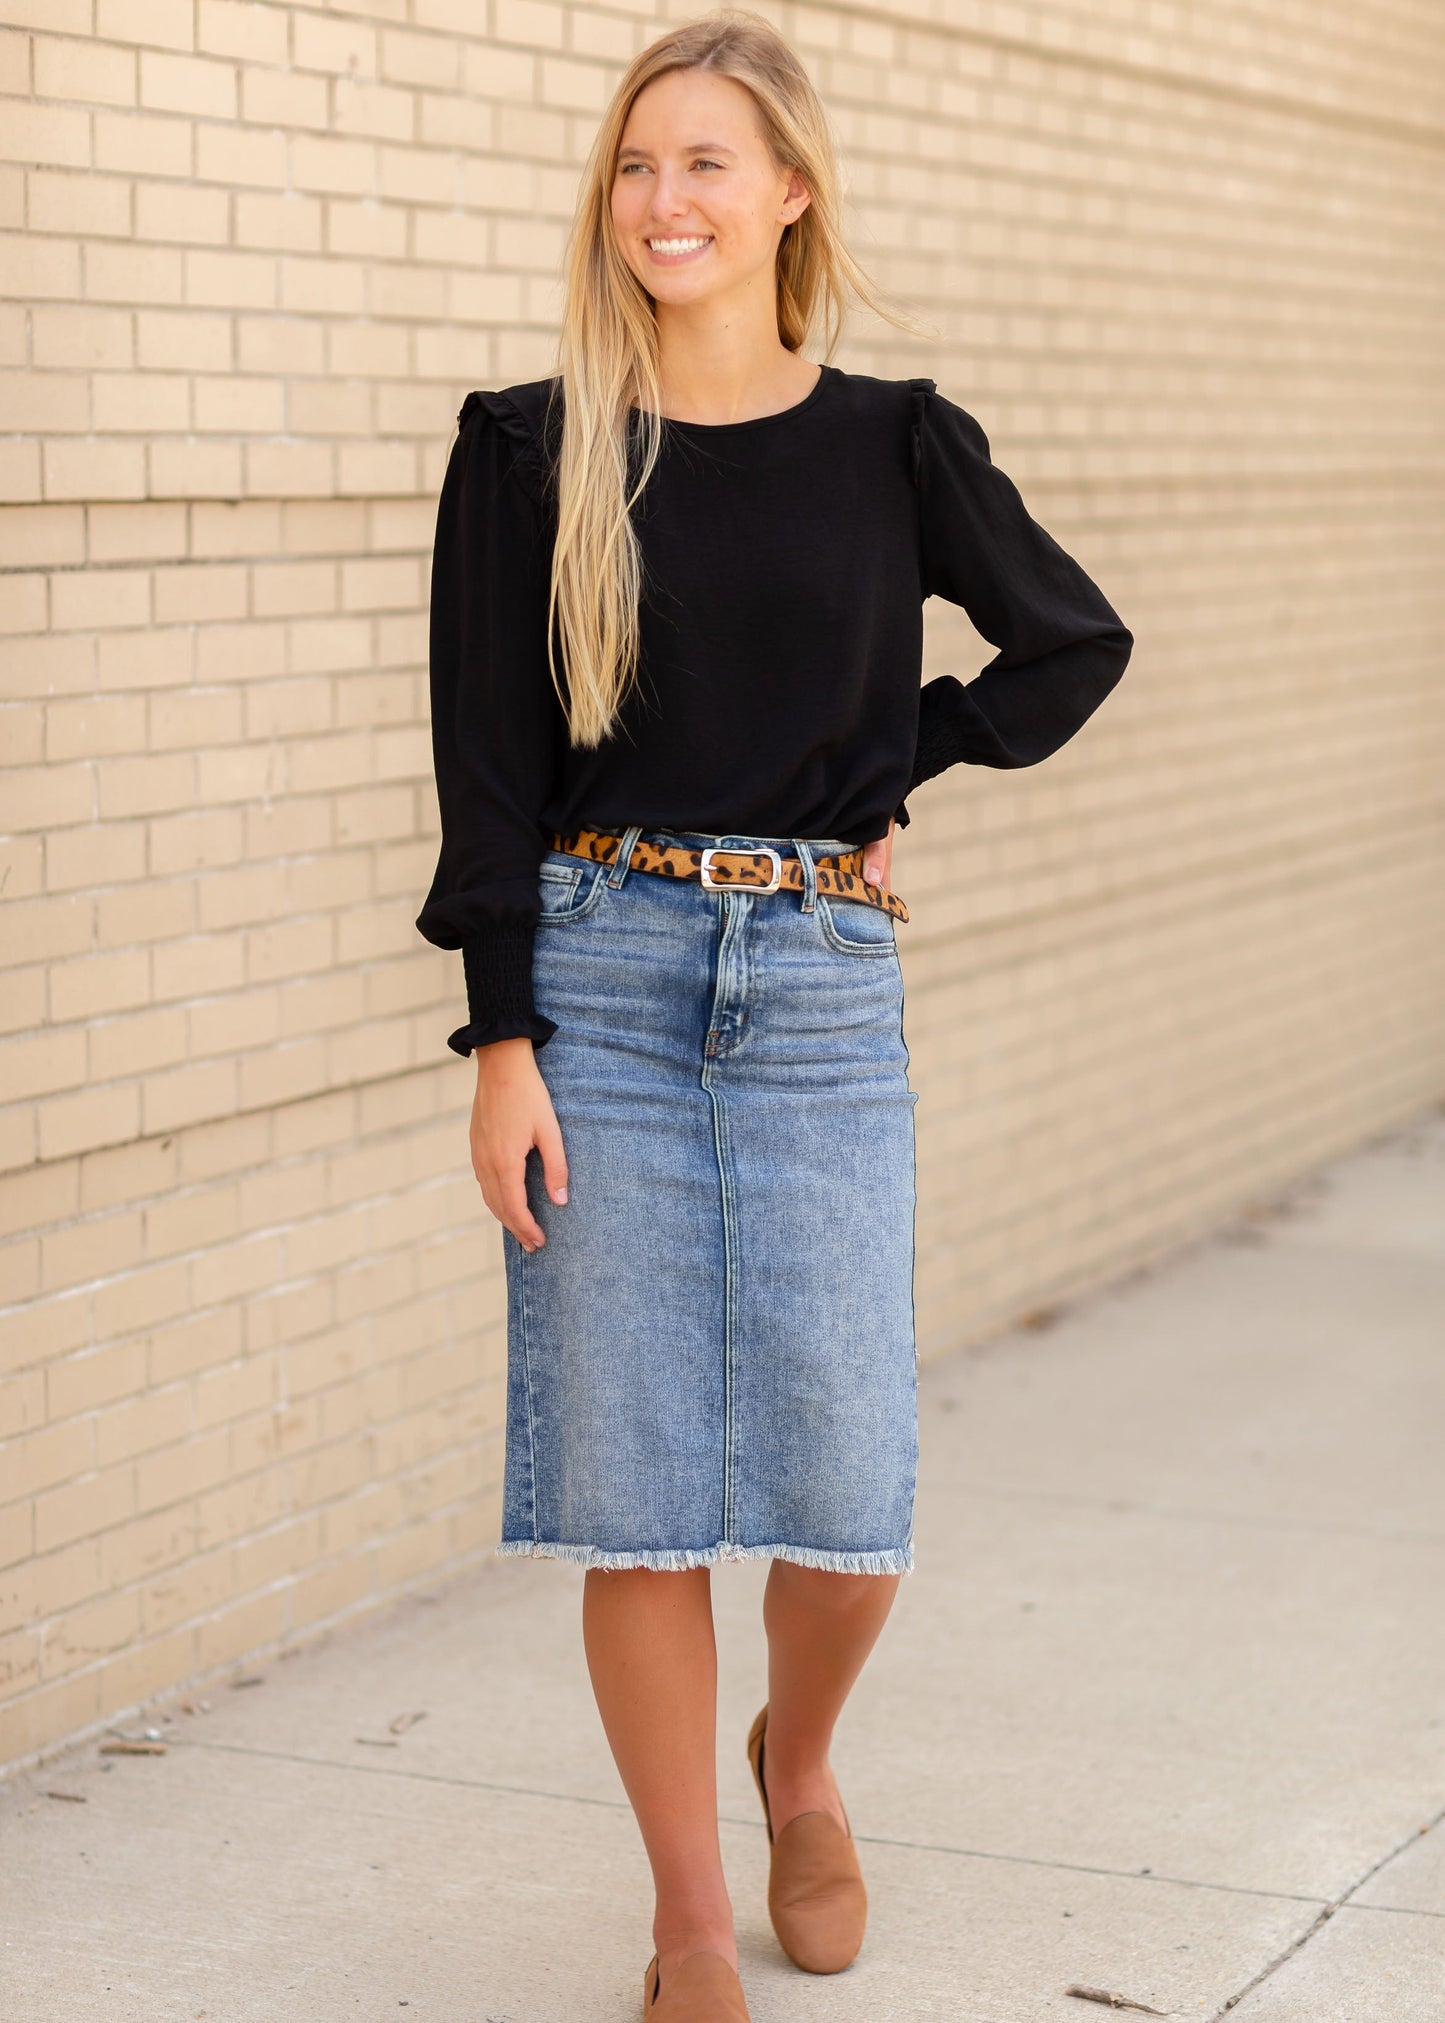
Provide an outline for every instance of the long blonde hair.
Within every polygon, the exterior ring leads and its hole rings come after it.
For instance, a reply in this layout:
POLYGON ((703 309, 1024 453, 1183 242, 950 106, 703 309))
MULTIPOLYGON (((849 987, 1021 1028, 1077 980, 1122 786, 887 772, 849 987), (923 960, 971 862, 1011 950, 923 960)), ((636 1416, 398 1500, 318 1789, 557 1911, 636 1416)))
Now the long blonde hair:
POLYGON ((639 665, 642 558, 629 511, 646 486, 661 449, 658 331, 651 300, 619 251, 611 220, 611 193, 621 139, 633 101, 644 86, 667 71, 698 68, 732 77, 756 100, 764 142, 780 172, 798 170, 812 201, 784 231, 777 256, 776 300, 779 336, 788 350, 801 350, 820 308, 827 309, 826 362, 830 362, 842 332, 850 293, 895 326, 917 332, 918 324, 887 307, 843 242, 835 145, 824 106, 798 57, 769 21, 752 11, 723 9, 668 30, 634 58, 618 84, 587 161, 567 247, 565 301, 556 357, 564 414, 555 469, 557 526, 547 624, 549 665, 574 746, 595 746, 611 732, 639 665), (629 492, 629 450, 635 409, 640 410, 641 461, 629 492), (553 649, 559 638, 567 673, 563 682, 553 649))

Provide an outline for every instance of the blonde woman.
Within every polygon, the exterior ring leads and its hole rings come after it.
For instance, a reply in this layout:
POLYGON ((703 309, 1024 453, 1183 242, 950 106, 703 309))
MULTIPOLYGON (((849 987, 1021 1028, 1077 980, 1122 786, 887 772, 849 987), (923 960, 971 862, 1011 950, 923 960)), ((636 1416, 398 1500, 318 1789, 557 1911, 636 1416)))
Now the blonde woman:
POLYGON ((485 1204, 502 1224, 510 1320, 502 1552, 560 1557, 584 1566, 584 1645, 600 1714, 651 1863, 657 1899, 642 2000, 648 2023, 738 2023, 747 2016, 718 1836, 715 1770, 716 1665, 709 1568, 765 1556, 768 1696, 746 1743, 770 1840, 769 1913, 784 1951, 805 1972, 841 1971, 863 1943, 867 1892, 829 1752, 835 1724, 912 1563, 917 1421, 913 1294, 915 1161, 891 847, 911 788, 956 763, 1031 766, 1071 738, 1120 678, 1133 640, 1101 592, 1030 516, 973 418, 925 380, 849 374, 829 363, 851 295, 887 315, 840 237, 838 175, 825 112, 796 54, 761 16, 724 11, 667 31, 628 66, 581 178, 555 375, 466 398, 440 499, 432 590, 432 724, 443 842, 420 933, 462 953, 470 1019, 448 1042, 478 1065, 470 1150, 485 1204), (976 679, 921 682, 921 604, 932 593, 962 605, 998 652, 976 679), (824 358, 802 349, 826 313, 824 358))

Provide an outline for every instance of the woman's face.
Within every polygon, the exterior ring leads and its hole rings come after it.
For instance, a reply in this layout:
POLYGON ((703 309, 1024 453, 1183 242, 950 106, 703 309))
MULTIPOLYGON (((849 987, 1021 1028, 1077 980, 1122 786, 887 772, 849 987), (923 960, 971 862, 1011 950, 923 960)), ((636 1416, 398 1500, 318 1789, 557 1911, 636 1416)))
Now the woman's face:
POLYGON ((703 70, 676 70, 654 79, 634 98, 621 138, 612 189, 611 214, 618 245, 642 285, 659 303, 682 306, 763 281, 772 297, 777 249, 784 227, 805 209, 810 197, 798 174, 778 171, 763 141, 752 93, 733 79, 703 70))

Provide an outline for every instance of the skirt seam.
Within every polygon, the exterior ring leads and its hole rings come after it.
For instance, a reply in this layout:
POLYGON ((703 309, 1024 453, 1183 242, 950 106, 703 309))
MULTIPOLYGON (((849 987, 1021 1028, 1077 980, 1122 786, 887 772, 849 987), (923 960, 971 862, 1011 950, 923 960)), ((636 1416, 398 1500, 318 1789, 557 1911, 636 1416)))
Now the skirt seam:
POLYGON ((735 1488, 736 1450, 734 1413, 736 1380, 735 1361, 736 1339, 736 1237, 732 1178, 729 1168, 728 1124, 721 1091, 713 1084, 711 1061, 705 1064, 704 1074, 713 1110, 714 1142, 718 1163, 721 1195, 724 1262, 724 1413, 722 1530, 725 1536, 732 1530, 735 1518, 735 1488))
POLYGON ((527 1288, 526 1251, 521 1249, 518 1267, 523 1380, 526 1403, 529 1468, 528 1501, 533 1539, 538 1535, 537 1465, 527 1288))

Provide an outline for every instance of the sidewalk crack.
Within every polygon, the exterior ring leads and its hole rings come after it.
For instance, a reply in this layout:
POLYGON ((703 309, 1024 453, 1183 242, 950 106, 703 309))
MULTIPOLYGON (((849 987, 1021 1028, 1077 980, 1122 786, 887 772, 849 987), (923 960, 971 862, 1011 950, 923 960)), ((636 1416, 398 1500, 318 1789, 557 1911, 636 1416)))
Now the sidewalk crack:
POLYGON ((1344 1891, 1320 1911, 1312 1923, 1244 1986, 1226 2000, 1210 2019, 1208 2023, 1220 2023, 1223 2018, 1289 1960, 1298 1954, 1351 1898, 1369 1881, 1409 1847, 1445 1822, 1445 1806, 1419 1827, 1414 1829, 1368 1868, 1344 1891))

